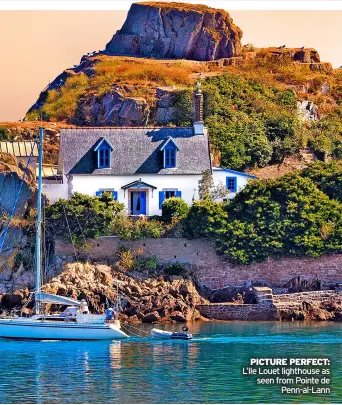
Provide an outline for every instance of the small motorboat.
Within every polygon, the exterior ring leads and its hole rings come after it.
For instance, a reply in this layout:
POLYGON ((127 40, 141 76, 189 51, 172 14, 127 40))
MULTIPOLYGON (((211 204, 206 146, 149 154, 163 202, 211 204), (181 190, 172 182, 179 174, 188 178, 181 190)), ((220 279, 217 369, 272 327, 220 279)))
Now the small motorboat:
POLYGON ((188 331, 178 332, 174 332, 162 330, 155 328, 153 328, 150 333, 151 333, 152 337, 160 338, 165 339, 177 339, 188 340, 193 338, 192 334, 188 333, 186 332, 188 331))

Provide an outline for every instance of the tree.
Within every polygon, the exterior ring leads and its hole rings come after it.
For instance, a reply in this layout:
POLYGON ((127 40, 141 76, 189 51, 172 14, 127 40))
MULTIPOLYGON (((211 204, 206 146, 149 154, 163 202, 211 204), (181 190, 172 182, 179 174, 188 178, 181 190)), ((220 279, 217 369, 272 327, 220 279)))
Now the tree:
POLYGON ((199 195, 200 200, 215 200, 226 197, 230 191, 226 187, 222 182, 216 185, 215 186, 211 170, 205 170, 202 174, 202 178, 198 181, 199 185, 198 187, 199 195))

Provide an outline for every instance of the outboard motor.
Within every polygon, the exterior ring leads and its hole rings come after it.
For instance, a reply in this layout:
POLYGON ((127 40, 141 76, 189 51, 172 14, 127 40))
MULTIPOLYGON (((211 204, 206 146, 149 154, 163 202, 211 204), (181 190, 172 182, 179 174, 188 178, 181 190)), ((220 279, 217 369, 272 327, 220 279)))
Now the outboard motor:
POLYGON ((193 338, 192 334, 188 333, 188 328, 185 324, 182 329, 184 331, 180 332, 174 332, 166 331, 154 328, 150 332, 153 337, 167 339, 179 339, 188 340, 193 338))

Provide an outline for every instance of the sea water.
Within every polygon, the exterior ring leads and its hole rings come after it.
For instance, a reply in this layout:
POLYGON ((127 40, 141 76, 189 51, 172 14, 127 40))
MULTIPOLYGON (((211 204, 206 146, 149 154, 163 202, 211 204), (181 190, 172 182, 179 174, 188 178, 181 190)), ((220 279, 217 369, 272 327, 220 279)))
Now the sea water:
MULTIPOLYGON (((342 402, 342 324, 332 323, 230 322, 206 322, 190 324, 190 331, 195 336, 192 341, 159 340, 135 337, 123 341, 74 342, 52 341, 20 341, 0 340, 0 403, 191 403, 195 402, 216 403, 266 403, 278 402, 305 403, 312 402, 321 403, 342 402), (329 394, 282 394, 279 386, 258 386, 254 377, 243 375, 242 368, 248 366, 251 358, 271 358, 295 357, 326 357, 331 359, 332 381, 329 394)), ((162 329, 181 330, 181 325, 161 325, 162 329)), ((152 325, 143 325, 144 330, 148 332, 152 325)))

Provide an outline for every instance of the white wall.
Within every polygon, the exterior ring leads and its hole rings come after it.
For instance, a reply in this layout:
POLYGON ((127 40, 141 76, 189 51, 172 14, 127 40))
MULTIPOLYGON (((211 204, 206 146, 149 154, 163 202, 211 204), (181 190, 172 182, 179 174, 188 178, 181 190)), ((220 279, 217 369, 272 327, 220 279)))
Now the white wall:
POLYGON ((68 199, 68 184, 56 184, 50 183, 44 184, 43 182, 42 187, 42 189, 43 193, 47 195, 51 204, 55 203, 55 202, 61 198, 66 199, 68 199))
POLYGON ((113 189, 118 192, 118 201, 124 203, 127 208, 129 203, 128 197, 129 193, 127 189, 125 194, 121 187, 140 179, 146 183, 158 187, 153 192, 153 197, 151 189, 147 189, 148 193, 147 198, 147 215, 161 215, 161 211, 159 208, 159 191, 170 189, 177 189, 182 192, 182 198, 191 206, 193 198, 198 199, 198 182, 202 177, 202 175, 162 175, 154 174, 144 175, 136 174, 138 175, 126 176, 96 175, 77 175, 69 176, 69 183, 72 182, 72 187, 69 188, 69 194, 77 192, 84 194, 95 196, 96 191, 103 189, 113 189))
MULTIPOLYGON (((246 176, 242 173, 238 175, 238 172, 230 172, 230 171, 218 168, 213 168, 213 176, 214 184, 217 185, 221 182, 225 187, 226 185, 226 178, 229 177, 236 177, 237 179, 237 192, 244 188, 247 185, 248 181, 252 180, 251 178, 246 176)), ((227 193, 227 198, 232 199, 235 197, 236 193, 232 192, 231 191, 228 195, 227 193)))

